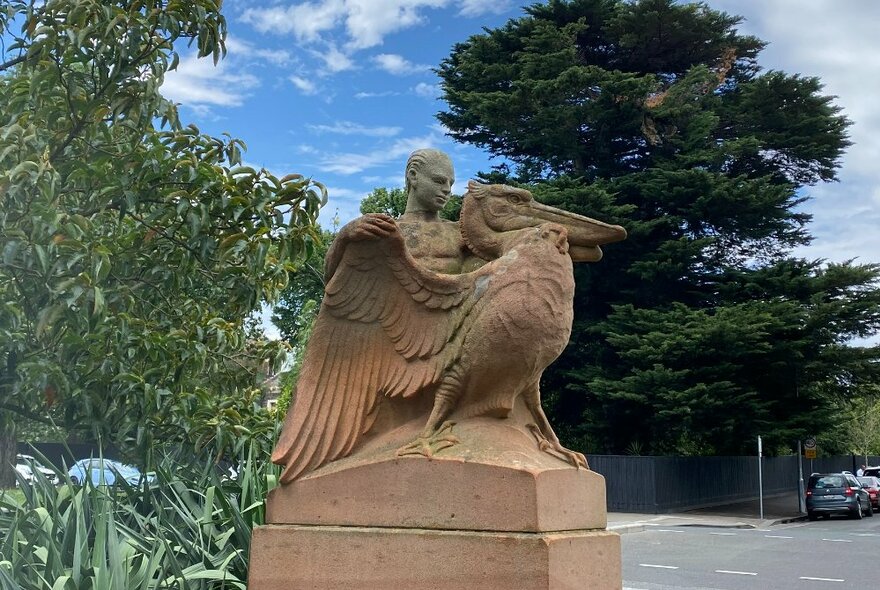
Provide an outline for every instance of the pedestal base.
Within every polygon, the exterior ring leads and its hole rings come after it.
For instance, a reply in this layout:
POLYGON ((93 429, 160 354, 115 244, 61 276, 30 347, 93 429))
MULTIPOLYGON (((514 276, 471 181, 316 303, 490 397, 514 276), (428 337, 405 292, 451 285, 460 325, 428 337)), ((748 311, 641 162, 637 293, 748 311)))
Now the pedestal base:
POLYGON ((605 482, 603 476, 591 471, 569 467, 540 468, 518 465, 497 465, 442 458, 430 460, 420 458, 397 458, 358 465, 341 472, 320 473, 271 490, 267 505, 267 524, 286 524, 492 531, 540 532, 605 529, 607 525, 605 482))
POLYGON ((292 525, 268 525, 255 528, 251 548, 249 582, 250 590, 581 590, 618 590, 622 587, 620 539, 616 533, 594 530, 545 533, 528 533, 292 525))
POLYGON ((572 530, 606 529, 607 523, 605 481, 602 476, 587 469, 578 469, 558 458, 540 450, 532 433, 512 419, 476 418, 455 425, 454 434, 464 442, 443 450, 431 459, 419 456, 398 457, 396 450, 416 437, 423 426, 420 421, 406 426, 379 441, 290 483, 271 490, 267 504, 267 524, 281 524, 527 532, 533 533, 572 530))

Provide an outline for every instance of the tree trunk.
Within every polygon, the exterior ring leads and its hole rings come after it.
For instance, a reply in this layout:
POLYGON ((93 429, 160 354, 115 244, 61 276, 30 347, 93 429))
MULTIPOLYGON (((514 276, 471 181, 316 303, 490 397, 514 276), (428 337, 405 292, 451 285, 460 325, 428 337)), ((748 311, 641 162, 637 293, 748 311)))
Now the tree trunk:
POLYGON ((15 486, 14 466, 16 462, 17 444, 15 429, 14 424, 0 417, 0 490, 12 488, 15 486))

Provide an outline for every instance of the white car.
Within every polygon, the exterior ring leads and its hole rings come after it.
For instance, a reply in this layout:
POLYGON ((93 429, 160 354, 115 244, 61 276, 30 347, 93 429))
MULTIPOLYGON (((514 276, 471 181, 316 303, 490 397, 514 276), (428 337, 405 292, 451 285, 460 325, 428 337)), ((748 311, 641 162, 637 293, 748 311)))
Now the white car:
POLYGON ((55 471, 44 466, 36 459, 32 456, 23 454, 17 454, 15 470, 19 473, 26 483, 31 484, 35 481, 35 471, 40 472, 52 485, 59 485, 59 477, 55 471))

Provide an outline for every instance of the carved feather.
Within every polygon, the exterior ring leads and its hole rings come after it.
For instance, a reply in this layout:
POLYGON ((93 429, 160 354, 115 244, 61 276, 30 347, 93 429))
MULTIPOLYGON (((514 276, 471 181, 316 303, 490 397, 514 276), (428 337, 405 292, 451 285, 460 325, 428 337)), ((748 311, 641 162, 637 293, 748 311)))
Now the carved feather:
POLYGON ((271 459, 286 466, 280 481, 287 482, 351 452, 374 419, 380 395, 409 397, 439 382, 444 370, 457 355, 455 336, 477 298, 469 297, 475 281, 474 275, 440 275, 418 265, 406 251, 401 234, 397 232, 388 237, 360 242, 346 247, 338 267, 325 291, 325 297, 307 348, 292 407, 287 415, 281 437, 271 459))

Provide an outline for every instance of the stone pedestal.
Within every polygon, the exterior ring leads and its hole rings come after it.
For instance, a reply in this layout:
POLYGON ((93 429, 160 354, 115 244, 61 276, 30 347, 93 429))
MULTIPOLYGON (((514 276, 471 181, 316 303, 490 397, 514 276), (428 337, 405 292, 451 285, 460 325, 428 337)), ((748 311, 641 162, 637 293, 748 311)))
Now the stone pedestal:
POLYGON ((571 531, 556 533, 525 533, 285 525, 268 525, 255 529, 252 543, 249 588, 255 590, 621 590, 619 535, 603 531, 571 531))
POLYGON ((396 456, 395 450, 417 433, 413 426, 374 445, 367 444, 353 454, 269 493, 266 526, 255 529, 251 547, 249 590, 620 590, 622 585, 619 535, 605 531, 607 521, 604 477, 594 472, 576 468, 539 450, 530 434, 514 422, 488 418, 471 420, 456 426, 456 435, 471 444, 455 445, 432 458, 396 456))
POLYGON ((272 490, 267 507, 267 523, 295 524, 521 532, 538 532, 603 529, 607 526, 605 479, 597 473, 560 464, 547 469, 528 465, 506 466, 498 463, 405 457, 381 460, 359 465, 340 471, 323 472, 272 490))

